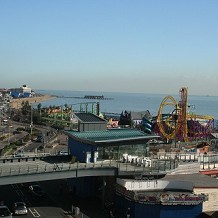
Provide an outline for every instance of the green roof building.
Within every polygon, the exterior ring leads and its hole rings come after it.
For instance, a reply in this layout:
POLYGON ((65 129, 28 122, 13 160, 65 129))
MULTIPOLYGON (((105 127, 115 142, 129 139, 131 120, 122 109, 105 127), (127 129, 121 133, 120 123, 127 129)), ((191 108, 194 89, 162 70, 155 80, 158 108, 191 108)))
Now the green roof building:
POLYGON ((147 134, 144 132, 136 129, 128 128, 118 128, 106 129, 107 121, 96 117, 96 115, 90 114, 83 114, 79 113, 74 115, 74 120, 76 116, 78 119, 78 130, 69 130, 64 132, 68 137, 68 142, 69 150, 71 155, 76 157, 78 161, 83 162, 93 162, 111 159, 116 160, 121 160, 124 154, 134 155, 141 156, 148 156, 149 148, 147 144, 148 140, 160 138, 159 136, 147 134))

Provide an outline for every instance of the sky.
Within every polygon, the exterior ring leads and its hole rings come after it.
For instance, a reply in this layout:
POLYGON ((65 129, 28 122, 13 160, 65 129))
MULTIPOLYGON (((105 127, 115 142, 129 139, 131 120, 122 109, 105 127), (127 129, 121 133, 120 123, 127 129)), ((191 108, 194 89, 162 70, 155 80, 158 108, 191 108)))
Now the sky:
POLYGON ((218 0, 98 0, 0 0, 0 88, 10 88, 21 87, 24 83, 34 89, 112 92, 173 94, 178 94, 181 87, 187 87, 191 95, 218 95, 218 0))

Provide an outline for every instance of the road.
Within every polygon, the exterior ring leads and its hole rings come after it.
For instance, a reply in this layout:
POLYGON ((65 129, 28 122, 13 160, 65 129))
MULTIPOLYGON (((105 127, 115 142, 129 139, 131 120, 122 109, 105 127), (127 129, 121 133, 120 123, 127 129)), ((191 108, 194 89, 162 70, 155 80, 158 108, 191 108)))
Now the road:
MULTIPOLYGON (((40 142, 36 142, 36 140, 29 141, 24 143, 23 145, 18 147, 17 149, 22 152, 26 153, 27 152, 36 152, 34 153, 40 152, 44 152, 53 154, 57 154, 59 150, 63 150, 67 151, 67 137, 63 134, 59 133, 61 134, 56 135, 55 131, 51 131, 51 129, 38 126, 37 128, 41 133, 42 137, 43 135, 43 140, 40 142)), ((21 124, 14 122, 13 124, 9 126, 5 126, 4 131, 3 133, 2 131, 0 136, 4 136, 5 134, 5 138, 0 140, 0 149, 2 149, 10 143, 13 143, 20 140, 24 139, 29 133, 25 131, 17 131, 15 130, 19 127, 23 127, 27 124, 21 124)), ((15 150, 14 153, 16 152, 15 150)))
POLYGON ((9 145, 9 143, 13 143, 20 140, 21 139, 23 139, 27 134, 28 136, 28 133, 24 131, 17 132, 17 130, 16 132, 17 127, 21 127, 17 125, 11 125, 13 126, 5 127, 5 131, 1 132, 1 136, 7 136, 2 140, 0 142, 0 149, 4 148, 7 145, 9 145))
MULTIPOLYGON (((54 182, 50 182, 40 184, 45 191, 46 192, 46 196, 40 199, 32 195, 28 190, 28 188, 21 187, 19 184, 11 185, 0 186, 1 200, 3 200, 5 205, 7 205, 12 212, 12 207, 15 202, 18 201, 23 201, 27 204, 28 210, 28 216, 24 215, 18 216, 22 218, 26 217, 31 218, 37 217, 44 218, 65 218, 70 217, 66 214, 64 209, 70 209, 70 205, 68 202, 68 207, 62 208, 63 203, 60 205, 56 195, 52 193, 56 190, 54 188, 53 190, 49 189, 50 185, 52 187, 56 186, 54 182)), ((67 202, 65 201, 65 202, 67 206, 67 202)))
MULTIPOLYGON (((105 217, 105 215, 101 209, 101 203, 100 199, 93 198, 90 203, 90 199, 79 198, 78 196, 74 196, 70 193, 68 188, 66 179, 61 179, 63 180, 57 179, 59 180, 54 180, 38 182, 43 189, 46 193, 46 198, 35 198, 28 190, 28 188, 19 184, 9 185, 4 185, 0 186, 0 200, 3 200, 5 204, 11 209, 14 202, 19 201, 23 201, 27 203, 28 209, 28 216, 18 216, 22 218, 26 217, 31 218, 37 217, 44 218, 63 218, 72 217, 69 215, 67 215, 67 212, 71 211, 73 205, 74 206, 79 207, 81 211, 88 215, 92 218, 100 218, 105 217)), ((85 215, 84 218, 88 218, 85 215)))

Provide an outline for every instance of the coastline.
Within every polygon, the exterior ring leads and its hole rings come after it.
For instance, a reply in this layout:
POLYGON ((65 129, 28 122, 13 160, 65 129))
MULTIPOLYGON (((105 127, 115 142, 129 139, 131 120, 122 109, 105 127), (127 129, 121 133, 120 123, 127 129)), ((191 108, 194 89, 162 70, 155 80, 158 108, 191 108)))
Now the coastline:
POLYGON ((22 98, 12 99, 10 103, 9 102, 10 108, 18 109, 22 108, 21 107, 22 102, 28 101, 30 103, 28 104, 39 103, 45 101, 46 101, 57 98, 56 96, 46 95, 35 95, 37 96, 26 98, 22 98))

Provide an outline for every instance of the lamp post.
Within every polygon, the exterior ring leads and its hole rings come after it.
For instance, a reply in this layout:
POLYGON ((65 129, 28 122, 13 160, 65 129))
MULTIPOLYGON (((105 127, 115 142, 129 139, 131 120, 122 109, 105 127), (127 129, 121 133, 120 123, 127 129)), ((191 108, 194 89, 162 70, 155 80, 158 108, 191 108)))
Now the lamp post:
POLYGON ((2 109, 0 109, 0 127, 2 124, 2 116, 3 118, 2 113, 2 109))
POLYGON ((175 149, 177 146, 176 142, 177 144, 177 126, 178 114, 177 113, 173 115, 173 117, 175 124, 175 138, 174 136, 175 144, 175 149))
POLYGON ((172 118, 174 122, 175 134, 174 139, 175 143, 174 145, 175 149, 177 146, 176 142, 177 144, 177 125, 178 115, 177 111, 181 110, 177 108, 177 105, 176 107, 172 112, 172 118))
POLYGON ((30 105, 31 109, 30 107, 31 111, 29 112, 31 112, 30 117, 30 133, 32 137, 32 132, 33 120, 33 116, 32 105, 30 105))
POLYGON ((10 145, 10 140, 11 142, 10 137, 10 124, 8 122, 8 145, 10 145))
POLYGON ((11 141, 11 130, 12 126, 10 121, 10 117, 8 117, 7 128, 8 126, 8 145, 10 145, 11 141))
POLYGON ((42 137, 43 148, 43 152, 45 155, 45 137, 44 133, 42 137))

